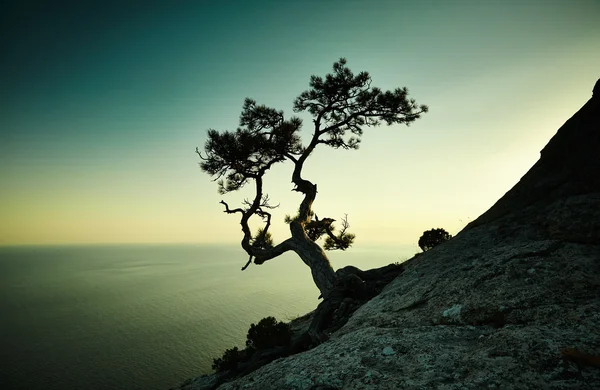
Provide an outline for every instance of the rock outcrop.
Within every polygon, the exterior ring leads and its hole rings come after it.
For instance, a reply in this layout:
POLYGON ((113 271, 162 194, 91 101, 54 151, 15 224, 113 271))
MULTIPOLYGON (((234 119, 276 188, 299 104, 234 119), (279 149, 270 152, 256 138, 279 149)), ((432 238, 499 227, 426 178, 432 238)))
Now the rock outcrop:
MULTIPOLYGON (((484 389, 600 389, 600 80, 594 88, 594 95, 577 113, 562 126, 541 153, 540 159, 520 181, 491 208, 451 240, 404 263, 404 271, 377 296, 359 308, 344 326, 331 335, 328 341, 311 350, 277 360, 243 377, 222 385, 218 389, 484 389)), ((190 380, 181 388, 190 389, 198 388, 200 380, 190 380)))

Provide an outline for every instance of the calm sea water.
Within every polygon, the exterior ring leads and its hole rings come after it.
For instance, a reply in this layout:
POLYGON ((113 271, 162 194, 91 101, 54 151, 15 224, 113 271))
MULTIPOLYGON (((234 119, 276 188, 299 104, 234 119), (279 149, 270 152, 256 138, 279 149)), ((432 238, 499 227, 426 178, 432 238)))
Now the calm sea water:
MULTIPOLYGON (((239 271, 246 259, 244 252, 236 247, 217 246, 163 245, 141 246, 11 247, 0 248, 0 291, 1 389, 166 389, 194 376, 210 371, 212 359, 234 345, 243 346, 249 325, 268 315, 286 321, 316 308, 319 293, 312 281, 309 269, 293 254, 286 254, 259 266, 251 266, 244 272, 239 271)), ((350 264, 366 269, 385 265, 411 255, 415 248, 405 248, 404 252, 364 250, 328 254, 335 269, 350 264)))

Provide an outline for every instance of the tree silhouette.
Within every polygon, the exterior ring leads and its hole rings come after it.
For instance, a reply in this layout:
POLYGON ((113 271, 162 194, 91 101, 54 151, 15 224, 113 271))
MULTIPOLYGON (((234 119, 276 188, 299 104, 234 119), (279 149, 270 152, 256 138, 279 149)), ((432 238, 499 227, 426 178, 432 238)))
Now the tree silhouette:
POLYGON ((450 234, 442 228, 438 228, 436 229, 432 229, 424 232, 420 238, 418 242, 419 246, 424 252, 431 249, 436 246, 452 238, 450 234))
POLYGON ((312 209, 317 193, 317 185, 302 177, 302 169, 305 161, 320 144, 337 149, 358 149, 364 127, 375 127, 384 122, 388 125, 399 123, 408 125, 428 110, 426 105, 417 105, 414 99, 408 99, 408 92, 406 88, 384 91, 371 85, 371 77, 366 71, 354 75, 346 65, 344 57, 333 64, 333 72, 324 77, 311 76, 308 90, 304 91, 295 99, 293 107, 295 112, 309 111, 313 118, 314 131, 308 144, 303 146, 299 134, 303 121, 295 115, 285 121, 283 112, 258 104, 250 98, 245 98, 237 130, 221 132, 210 129, 203 153, 195 149, 201 160, 200 166, 203 171, 214 177, 221 194, 238 190, 248 183, 253 183, 255 188, 255 199, 243 201, 242 207, 232 209, 226 202, 221 201, 227 214, 239 214, 243 233, 241 245, 250 258, 241 270, 246 269, 250 263, 261 264, 288 251, 294 251, 311 270, 313 278, 323 297, 327 297, 335 284, 336 276, 323 249, 316 242, 325 237, 323 247, 328 250, 345 250, 352 245, 355 236, 347 231, 349 226, 346 216, 342 220, 340 229, 336 234, 331 217, 319 219, 312 209), (272 205, 267 194, 263 193, 263 176, 273 165, 285 161, 293 163, 291 178, 294 185, 293 190, 302 193, 304 197, 295 216, 286 217, 292 236, 274 246, 270 232, 271 216, 269 211, 277 206, 272 205), (253 235, 248 221, 254 216, 261 218, 264 225, 253 235))

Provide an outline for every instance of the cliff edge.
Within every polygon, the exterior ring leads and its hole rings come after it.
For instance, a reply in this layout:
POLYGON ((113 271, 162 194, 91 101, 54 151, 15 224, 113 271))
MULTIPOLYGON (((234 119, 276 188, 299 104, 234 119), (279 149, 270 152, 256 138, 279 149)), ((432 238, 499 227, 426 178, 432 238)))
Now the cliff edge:
MULTIPOLYGON (((218 389, 418 389, 600 389, 600 79, 595 85, 592 98, 562 126, 542 151, 540 159, 505 196, 451 240, 404 263, 404 272, 388 285, 382 293, 358 309, 344 327, 331 335, 330 340, 311 350, 275 361, 237 380, 221 385, 218 389)), ((188 390, 203 388, 199 378, 188 382, 180 388, 188 390)))

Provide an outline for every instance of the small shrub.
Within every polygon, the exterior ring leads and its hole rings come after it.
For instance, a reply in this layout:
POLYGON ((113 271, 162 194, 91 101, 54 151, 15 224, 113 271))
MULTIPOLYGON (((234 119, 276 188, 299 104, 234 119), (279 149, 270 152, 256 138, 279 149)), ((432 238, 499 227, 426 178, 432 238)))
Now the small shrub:
POLYGON ((267 317, 262 319, 256 324, 251 324, 247 336, 246 347, 258 350, 271 348, 277 346, 282 346, 289 345, 292 335, 291 327, 287 324, 283 322, 279 322, 273 317, 267 317))
POLYGON ((262 349, 267 349, 279 346, 289 345, 292 338, 292 328, 284 322, 279 322, 273 317, 265 317, 256 324, 251 324, 246 337, 246 348, 240 351, 237 346, 230 349, 226 349, 222 357, 213 359, 212 369, 217 372, 221 372, 237 368, 238 364, 248 361, 257 350, 262 349))
POLYGON ((216 372, 220 372, 228 370, 235 369, 240 361, 242 361, 245 356, 244 351, 240 351, 237 346, 231 349, 227 349, 221 358, 217 358, 213 359, 212 369, 216 371, 216 372))
POLYGON ((285 346, 289 345, 292 335, 292 331, 289 324, 277 321, 274 317, 266 317, 259 321, 258 324, 251 324, 247 334, 246 347, 244 350, 239 350, 237 346, 225 351, 222 357, 213 359, 212 369, 217 372, 221 372, 237 368, 238 364, 248 361, 257 350, 268 349, 277 346, 285 346))
POLYGON ((420 238, 418 242, 419 246, 424 252, 431 249, 436 246, 452 238, 452 236, 448 232, 441 228, 433 229, 424 232, 420 238))

